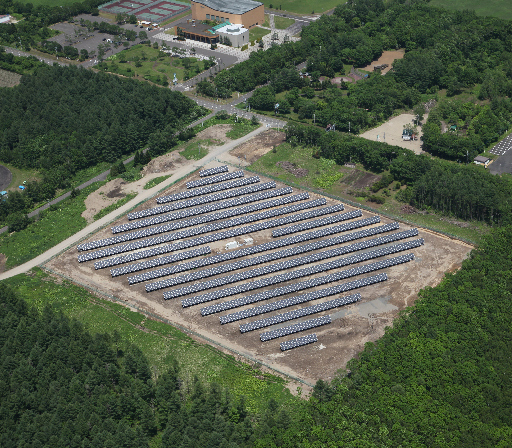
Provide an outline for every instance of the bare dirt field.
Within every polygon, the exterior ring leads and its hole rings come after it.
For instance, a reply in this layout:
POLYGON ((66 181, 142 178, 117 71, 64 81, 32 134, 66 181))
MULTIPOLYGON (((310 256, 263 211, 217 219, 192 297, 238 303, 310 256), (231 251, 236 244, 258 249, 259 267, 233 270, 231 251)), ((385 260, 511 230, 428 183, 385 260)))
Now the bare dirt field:
POLYGON ((374 70, 374 66, 385 64, 389 66, 381 70, 381 73, 384 74, 388 72, 392 67, 394 61, 398 59, 402 59, 405 54, 405 49, 400 49, 398 50, 388 51, 384 51, 380 58, 376 60, 371 62, 370 64, 365 67, 360 67, 360 69, 371 72, 374 70))
MULTIPOLYGON (((360 293, 363 299, 355 304, 331 310, 333 323, 304 333, 309 334, 316 332, 319 342, 281 353, 279 343, 302 335, 301 333, 261 343, 259 334, 276 327, 241 334, 238 325, 291 310, 289 308, 276 312, 220 326, 219 317, 229 312, 201 317, 200 308, 219 301, 183 308, 181 302, 186 296, 170 300, 163 300, 163 290, 146 293, 144 282, 129 286, 126 276, 111 277, 109 269, 94 270, 93 262, 77 263, 78 250, 74 247, 47 263, 47 267, 70 278, 123 300, 189 329, 226 350, 257 360, 285 374, 299 378, 311 384, 320 379, 331 379, 338 369, 345 367, 346 363, 363 349, 366 342, 376 340, 382 336, 386 326, 390 326, 400 311, 414 303, 421 288, 436 285, 442 278, 445 272, 458 269, 472 247, 465 244, 420 229, 419 238, 424 238, 426 244, 404 253, 414 253, 415 257, 413 261, 379 271, 387 273, 388 281, 351 291, 360 293)), ((267 229, 210 244, 212 254, 229 252, 225 247, 227 242, 234 240, 240 243, 248 236, 254 239, 253 244, 257 245, 273 240, 271 230, 267 229)), ((182 179, 162 195, 186 190, 185 182, 191 179, 182 179)), ((87 241, 111 237, 111 231, 109 226, 101 230, 87 241)), ((371 275, 366 274, 317 288, 320 289, 371 275)), ((156 197, 143 204, 139 209, 155 207, 156 197)), ((124 216, 112 225, 116 225, 129 222, 124 216)), ((329 297, 313 301, 317 303, 334 299, 329 297)), ((337 201, 326 198, 328 205, 334 205, 337 201)), ((400 230, 407 230, 411 226, 400 224, 400 230)), ((227 301, 242 296, 231 296, 220 300, 227 301)), ((250 308, 267 302, 260 302, 244 307, 250 308)), ((244 295, 254 294, 263 290, 256 289, 244 295)), ((310 200, 321 197, 310 193, 310 200)), ((270 277, 287 271, 281 271, 265 276, 270 277)), ((381 218, 381 224, 391 222, 385 218, 381 218)), ((307 280, 314 276, 309 276, 292 282, 307 280)), ((212 291, 209 289, 192 295, 198 295, 212 291)), ((373 216, 363 211, 363 218, 373 216)), ((187 286, 192 283, 183 283, 176 288, 187 286)), ((345 211, 355 210, 349 206, 345 206, 345 211)), ((243 282, 250 282, 263 277, 257 277, 243 282)), ((269 301, 279 300, 288 296, 282 296, 269 301)), ((306 290, 293 296, 301 295, 311 290, 306 290)), ((314 275, 323 276, 334 271, 314 275)), ((238 311, 244 308, 236 308, 228 312, 238 311)), ((191 178, 200 178, 196 172, 191 178)), ((209 277, 207 280, 228 275, 209 277)), ((369 261, 346 267, 350 268, 369 261)), ((294 321, 279 326, 291 325, 294 321)), ((269 180, 262 177, 261 182, 269 180)), ((261 264, 250 269, 266 265, 261 264)), ((285 282, 277 286, 290 284, 285 282)), ((314 304, 308 303, 297 307, 314 304)), ((305 319, 319 316, 314 315, 305 319)))
POLYGON ((0 87, 12 87, 19 84, 21 79, 21 75, 8 71, 1 69, 0 70, 0 87))
MULTIPOLYGON (((422 131, 421 126, 418 126, 418 138, 414 141, 406 141, 402 140, 402 133, 405 125, 409 123, 412 124, 415 117, 413 114, 405 113, 391 119, 381 125, 362 134, 360 136, 367 139, 375 141, 383 141, 389 144, 398 146, 412 150, 416 154, 420 154, 423 152, 421 148, 421 141, 422 131)), ((422 122, 426 123, 429 114, 425 114, 422 122)))
POLYGON ((285 141, 285 133, 274 130, 269 130, 262 133, 258 136, 242 144, 230 152, 230 155, 235 158, 235 163, 240 163, 244 166, 248 166, 265 154, 271 150, 272 150, 273 146, 277 146, 285 141))

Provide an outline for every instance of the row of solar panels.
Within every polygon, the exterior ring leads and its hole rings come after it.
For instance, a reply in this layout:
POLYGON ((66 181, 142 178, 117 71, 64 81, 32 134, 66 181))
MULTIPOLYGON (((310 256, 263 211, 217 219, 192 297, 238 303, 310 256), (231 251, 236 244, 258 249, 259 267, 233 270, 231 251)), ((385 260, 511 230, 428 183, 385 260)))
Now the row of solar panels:
MULTIPOLYGON (((203 187, 191 190, 187 190, 169 195, 157 198, 157 203, 161 204, 199 196, 238 187, 260 182, 259 176, 254 176, 247 178, 241 178, 230 181, 203 187)), ((149 209, 135 213, 140 213, 149 212, 154 209, 149 209)), ((140 217, 149 216, 149 215, 142 214, 140 217)), ((128 214, 129 219, 136 219, 132 218, 128 214)))
POLYGON ((217 176, 211 177, 203 178, 196 180, 187 182, 186 185, 187 189, 190 189, 203 186, 221 182, 241 177, 244 177, 244 172, 240 170, 241 171, 236 171, 231 173, 223 174, 217 176))
MULTIPOLYGON (((274 189, 242 197, 238 197, 224 201, 206 205, 206 206, 183 210, 176 213, 168 214, 161 216, 156 216, 141 220, 112 227, 112 231, 114 234, 140 228, 151 226, 153 225, 208 213, 233 207, 239 207, 242 205, 277 197, 293 193, 293 189, 289 187, 278 189, 274 189)), ((224 219, 253 211, 253 209, 258 210, 262 210, 256 205, 252 205, 248 212, 245 207, 227 211, 211 215, 207 218, 203 217, 201 223, 213 221, 219 219, 224 219)))
MULTIPOLYGON (((197 239, 183 247, 191 247, 194 245, 207 244, 211 242, 234 237, 271 228, 310 218, 316 216, 320 216, 327 213, 331 213, 331 207, 313 210, 304 213, 281 218, 270 221, 268 219, 274 217, 320 206, 326 203, 325 198, 305 202, 291 205, 284 207, 266 211, 265 212, 241 217, 208 225, 174 233, 132 242, 124 245, 103 249, 78 256, 78 261, 83 262, 95 259, 131 251, 201 234, 220 230, 231 227, 236 227, 244 223, 262 220, 263 222, 241 228, 239 227, 232 230, 218 233, 197 239)), ((379 217, 374 218, 375 223, 381 222, 379 217)), ((113 263, 109 266, 112 266, 119 263, 113 263)), ((368 224, 360 224, 363 226, 368 224)))
POLYGON ((200 177, 204 177, 213 175, 225 172, 228 172, 228 167, 229 166, 226 165, 213 168, 205 169, 200 171, 199 174, 200 177))
POLYGON ((332 322, 330 315, 324 316, 297 323, 289 326, 266 332, 260 335, 260 341, 265 342, 274 339, 310 329, 319 327, 328 324, 332 322))
MULTIPOLYGON (((136 231, 125 234, 85 243, 78 246, 79 251, 83 251, 116 244, 165 232, 176 229, 189 227, 206 222, 210 222, 229 217, 233 211, 225 211, 210 215, 198 217, 183 221, 179 221, 151 228, 136 231)), ((211 223, 204 227, 208 230, 201 231, 202 228, 191 229, 185 236, 190 236, 248 223, 272 217, 273 211, 249 215, 218 223, 211 223)), ((268 208, 273 208, 282 205, 301 201, 309 198, 309 193, 302 193, 291 196, 282 197, 268 201, 243 207, 246 213, 250 213, 254 210, 260 210, 268 208)), ((318 202, 315 206, 322 204, 322 202, 318 202)), ((316 201, 322 201, 321 199, 316 201)))
MULTIPOLYGON (((266 318, 240 325, 240 332, 244 333, 296 319, 329 310, 359 301, 362 296, 358 293, 349 296, 339 297, 329 301, 276 315, 266 318)), ((246 316, 238 318, 244 311, 241 311, 225 316, 220 316, 221 324, 223 324, 265 313, 293 305, 287 303, 283 303, 286 299, 270 304, 256 307, 249 309, 246 316), (276 304, 276 307, 267 306, 276 304), (232 318, 227 319, 230 315, 232 318)), ((328 287, 324 291, 330 290, 334 287, 328 287)), ((328 295, 333 295, 337 293, 331 293, 328 295)), ((304 296, 298 296, 304 298, 304 296)))
MULTIPOLYGON (((210 287, 208 283, 203 287, 199 284, 194 285, 195 290, 193 292, 243 280, 311 263, 365 249, 411 237, 418 234, 417 228, 406 231, 340 247, 327 251, 277 263, 212 281, 220 283, 210 287), (235 280, 240 276, 244 277, 240 280, 235 280)), ((282 250, 252 258, 237 261, 229 264, 221 265, 146 285, 146 291, 148 292, 202 279, 253 266, 274 261, 308 252, 338 245, 343 237, 336 237, 328 239, 309 243, 305 245, 292 247, 282 250)), ((368 254, 363 254, 363 260, 367 260, 368 254)))
MULTIPOLYGON (((172 290, 164 293, 164 299, 171 299, 230 284, 245 281, 259 276, 266 275, 299 266, 314 263, 343 254, 344 247, 341 247, 322 252, 277 263, 242 272, 224 277, 214 279, 172 290)), ((283 274, 281 274, 282 278, 278 276, 262 280, 266 286, 321 272, 332 269, 339 268, 364 261, 403 251, 422 244, 419 240, 409 242, 401 243, 361 254, 357 254, 344 258, 313 266, 283 274)), ((146 291, 149 292, 157 289, 161 289, 158 284, 164 282, 158 282, 146 285, 146 291)), ((251 283, 240 285, 241 292, 245 292, 251 283)), ((196 304, 194 298, 186 299, 188 306, 196 304)))
MULTIPOLYGON (((221 254, 214 255, 210 257, 196 260, 190 263, 176 265, 148 272, 134 276, 128 278, 129 283, 132 284, 182 272, 223 262, 287 246, 296 244, 329 235, 338 232, 344 231, 343 225, 330 228, 322 229, 307 233, 265 243, 250 247, 246 247, 221 254)), ((110 270, 112 277, 172 263, 167 256, 110 270)), ((349 241, 374 235, 397 229, 399 228, 399 224, 396 222, 357 232, 346 235, 339 236, 339 244, 349 241)))
MULTIPOLYGON (((171 231, 225 219, 242 214, 252 213, 256 211, 267 209, 310 198, 308 193, 302 193, 296 195, 278 198, 260 203, 248 205, 234 210, 227 210, 209 215, 197 217, 181 221, 176 221, 159 226, 144 229, 112 237, 87 243, 87 249, 78 248, 81 250, 88 250, 133 240, 171 231)), ((293 190, 289 187, 271 192, 273 193, 276 191, 280 194, 285 195, 293 190)), ((246 222, 248 217, 241 221, 242 224, 246 222)), ((270 192, 260 193, 258 195, 264 195, 270 192)), ((248 222, 253 222, 249 219, 248 222)))
MULTIPOLYGON (((319 298, 326 297, 382 282, 387 280, 387 274, 383 273, 340 284, 329 288, 279 300, 274 302, 239 311, 223 316, 219 317, 221 324, 224 324, 267 313, 273 311, 304 303, 319 298)), ((286 286, 248 296, 241 299, 237 299, 227 302, 211 305, 201 309, 201 314, 204 316, 235 308, 241 306, 259 302, 276 297, 326 284, 343 279, 347 278, 347 270, 340 273, 336 273, 297 283, 294 287, 286 286)))
POLYGON ((282 351, 290 350, 291 349, 306 345, 317 342, 318 340, 317 335, 315 334, 311 334, 280 343, 280 347, 282 351))
MULTIPOLYGON (((95 262, 95 269, 100 269, 130 262, 183 249, 213 242, 250 233, 284 224, 292 217, 295 222, 297 216, 307 219, 309 214, 304 213, 281 219, 230 230, 193 239, 154 248, 117 257, 95 262)), ((359 228, 379 223, 381 219, 377 216, 335 226, 330 228, 322 229, 288 238, 271 242, 264 244, 280 244, 280 242, 285 242, 293 238, 298 238, 298 242, 305 241, 316 238, 359 228)), ((346 235, 344 242, 353 240, 396 229, 399 227, 397 223, 386 224, 391 227, 387 228, 381 226, 346 235)), ((126 271, 124 268, 113 276, 134 272, 145 268, 138 268, 142 263, 131 265, 126 271)), ((84 261, 91 259, 99 258, 99 256, 86 254, 82 257, 91 257, 81 260, 84 261)), ((158 260, 154 260, 156 266, 166 264, 163 257, 161 264, 158 260)), ((151 240, 149 242, 134 249, 150 246, 151 240)), ((276 245, 264 250, 281 247, 281 245, 276 245)), ((157 275, 160 277, 168 274, 157 275)), ((326 209, 319 209, 320 212, 326 209)), ((170 275, 175 272, 169 272, 170 275)), ((295 244, 291 242, 287 244, 295 244)))
MULTIPOLYGON (((259 302, 292 293, 352 277, 358 275, 370 272, 397 264, 397 260, 401 263, 410 261, 412 258, 405 256, 401 256, 381 262, 377 262, 346 270, 292 284, 279 287, 264 291, 248 296, 208 306, 201 309, 201 313, 203 316, 224 311, 259 302)), ((182 301, 182 306, 184 307, 193 305, 197 303, 204 303, 215 299, 216 293, 212 293, 201 296, 197 296, 193 302, 186 299, 182 301)), ((366 283, 356 280, 352 289, 368 285, 366 283)), ((248 290, 256 289, 267 285, 261 282, 248 290)), ((339 292, 345 292, 351 289, 344 289, 339 292)), ((344 287, 347 288, 351 285, 347 283, 344 287)), ((219 298, 226 297, 220 293, 219 298)), ((241 290, 240 293, 246 292, 241 290)), ((259 282, 252 282, 254 284, 259 282)))
MULTIPOLYGON (((258 183, 231 190, 225 191, 210 195, 198 197, 184 201, 148 209, 138 212, 131 213, 127 215, 128 219, 131 220, 153 216, 177 210, 180 210, 210 203, 214 203, 223 200, 275 188, 277 184, 273 181, 262 184, 258 183)), ((117 233, 113 230, 117 228, 116 227, 112 228, 113 233, 117 233)))

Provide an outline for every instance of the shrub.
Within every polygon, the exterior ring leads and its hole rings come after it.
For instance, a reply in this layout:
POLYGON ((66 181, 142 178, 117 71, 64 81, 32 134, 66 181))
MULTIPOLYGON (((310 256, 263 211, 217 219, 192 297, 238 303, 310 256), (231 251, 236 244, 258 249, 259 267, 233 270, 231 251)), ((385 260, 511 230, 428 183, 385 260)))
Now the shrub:
POLYGON ((7 219, 8 229, 9 232, 14 232, 25 229, 29 225, 31 221, 26 214, 20 212, 16 212, 9 215, 7 219))
POLYGON ((381 196, 376 195, 372 195, 368 197, 368 201, 373 202, 379 204, 384 204, 385 202, 385 198, 381 196))

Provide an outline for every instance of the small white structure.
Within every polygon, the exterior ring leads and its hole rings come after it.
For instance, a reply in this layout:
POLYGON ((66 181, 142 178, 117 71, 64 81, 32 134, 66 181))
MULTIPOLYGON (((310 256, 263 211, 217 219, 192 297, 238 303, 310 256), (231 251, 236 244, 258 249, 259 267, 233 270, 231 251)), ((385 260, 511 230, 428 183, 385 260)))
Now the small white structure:
POLYGON ((11 19, 11 17, 8 13, 7 15, 0 15, 0 23, 9 23, 11 19))
POLYGON ((232 47, 241 47, 246 44, 250 44, 249 35, 249 30, 242 25, 227 24, 227 25, 220 28, 216 29, 216 33, 223 38, 228 37, 231 42, 232 47))
POLYGON ((235 249, 238 247, 238 243, 235 241, 231 241, 233 242, 228 242, 225 247, 226 250, 230 250, 235 249))
POLYGON ((474 163, 478 165, 482 165, 486 168, 487 168, 491 161, 491 159, 487 157, 483 156, 478 156, 474 158, 474 163))
POLYGON ((244 239, 244 243, 245 245, 249 245, 253 244, 254 241, 253 238, 249 237, 245 238, 244 239))

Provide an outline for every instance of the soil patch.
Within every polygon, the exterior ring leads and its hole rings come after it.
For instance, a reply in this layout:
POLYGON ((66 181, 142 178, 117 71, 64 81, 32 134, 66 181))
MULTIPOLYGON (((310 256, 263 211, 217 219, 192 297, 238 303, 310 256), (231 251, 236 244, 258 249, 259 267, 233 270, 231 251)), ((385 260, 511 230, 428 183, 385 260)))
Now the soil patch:
POLYGON ((286 133, 274 130, 269 130, 264 132, 263 132, 250 140, 238 146, 231 151, 230 155, 234 157, 237 162, 241 160, 244 166, 251 164, 268 152, 275 146, 277 146, 285 141, 286 133))
POLYGON ((228 124, 218 124, 220 125, 215 125, 208 128, 198 133, 193 141, 198 140, 213 139, 219 141, 218 145, 231 141, 231 138, 226 137, 226 133, 232 129, 232 126, 228 124))
POLYGON ((288 161, 281 161, 276 163, 276 166, 282 167, 284 169, 299 178, 307 176, 309 172, 309 170, 301 168, 297 168, 296 165, 288 161))
POLYGON ((184 157, 179 154, 178 150, 172 152, 158 157, 150 161, 143 169, 141 173, 144 177, 151 174, 160 174, 175 170, 184 164, 189 162, 184 157))
MULTIPOLYGON (((362 134, 360 136, 367 139, 375 141, 382 141, 389 144, 398 146, 412 150, 416 154, 420 154, 423 152, 421 139, 422 135, 422 130, 421 126, 417 126, 417 140, 404 141, 402 138, 403 129, 406 124, 410 124, 414 125, 415 116, 413 114, 405 113, 395 117, 394 117, 381 125, 362 134)), ((422 122, 426 123, 429 114, 425 114, 422 122)))
POLYGON ((384 74, 391 70, 394 61, 398 59, 402 59, 405 54, 405 49, 401 49, 397 50, 389 51, 384 51, 380 57, 376 60, 371 62, 370 64, 365 67, 359 68, 366 71, 373 72, 374 66, 378 65, 387 64, 389 66, 381 70, 381 73, 384 74))
POLYGON ((127 193, 127 189, 131 191, 130 185, 122 179, 118 178, 111 181, 92 193, 86 198, 85 203, 86 209, 81 216, 85 218, 88 223, 93 222, 95 215, 104 208, 116 202, 120 199, 125 197, 127 193))
POLYGON ((401 207, 400 210, 402 213, 411 214, 417 213, 417 210, 413 207, 410 205, 406 204, 401 207))
POLYGON ((371 186, 376 182, 380 180, 381 176, 376 175, 359 170, 354 169, 351 173, 343 177, 342 180, 343 183, 351 186, 357 189, 363 189, 371 186))

